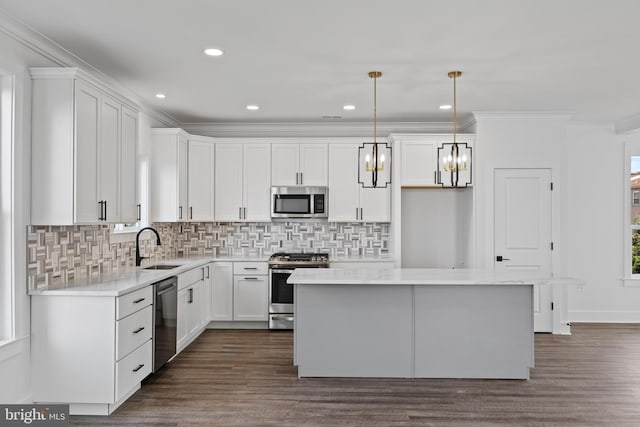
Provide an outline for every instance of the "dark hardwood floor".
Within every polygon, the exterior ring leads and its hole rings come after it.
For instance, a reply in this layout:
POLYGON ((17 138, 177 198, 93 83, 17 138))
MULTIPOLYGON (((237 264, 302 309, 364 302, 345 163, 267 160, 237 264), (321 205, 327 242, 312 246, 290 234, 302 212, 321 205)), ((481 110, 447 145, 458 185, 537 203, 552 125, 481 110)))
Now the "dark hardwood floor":
POLYGON ((504 425, 587 426, 640 426, 640 325, 600 324, 574 324, 571 336, 535 334, 535 365, 529 381, 512 380, 356 379, 298 379, 296 369, 292 365, 292 334, 288 332, 207 330, 171 363, 146 381, 141 389, 109 417, 71 416, 71 425, 214 426, 484 426, 504 425))

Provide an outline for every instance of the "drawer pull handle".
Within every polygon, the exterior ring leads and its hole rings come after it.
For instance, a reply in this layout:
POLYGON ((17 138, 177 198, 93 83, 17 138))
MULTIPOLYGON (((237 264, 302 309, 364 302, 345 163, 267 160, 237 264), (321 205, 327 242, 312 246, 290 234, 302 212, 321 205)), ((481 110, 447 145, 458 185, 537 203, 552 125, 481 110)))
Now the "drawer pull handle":
POLYGON ((145 300, 147 298, 141 298, 139 299, 134 301, 134 302, 132 303, 137 304, 145 300))
POLYGON ((144 368, 144 364, 140 364, 138 367, 133 369, 132 371, 135 372, 139 371, 143 366, 144 368))
POLYGON ((138 333, 145 329, 145 327, 141 327, 136 330, 132 332, 135 334, 139 334, 138 333))
POLYGON ((258 268, 256 267, 243 267, 244 270, 258 270, 258 268))
POLYGON ((258 280, 258 278, 256 277, 244 277, 245 280, 258 280))

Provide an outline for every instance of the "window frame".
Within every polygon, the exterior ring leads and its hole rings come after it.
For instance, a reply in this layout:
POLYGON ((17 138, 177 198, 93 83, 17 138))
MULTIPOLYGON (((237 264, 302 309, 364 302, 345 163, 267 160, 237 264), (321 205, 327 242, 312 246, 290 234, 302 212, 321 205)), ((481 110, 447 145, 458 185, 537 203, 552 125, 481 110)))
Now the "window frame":
POLYGON ((631 210, 633 205, 633 195, 631 192, 631 184, 630 180, 631 170, 631 163, 632 157, 640 157, 640 140, 636 141, 629 141, 625 142, 624 155, 623 180, 624 195, 623 236, 624 247, 623 250, 623 283, 625 287, 640 287, 640 273, 632 274, 632 234, 633 230, 640 230, 640 224, 636 225, 631 225, 631 210))

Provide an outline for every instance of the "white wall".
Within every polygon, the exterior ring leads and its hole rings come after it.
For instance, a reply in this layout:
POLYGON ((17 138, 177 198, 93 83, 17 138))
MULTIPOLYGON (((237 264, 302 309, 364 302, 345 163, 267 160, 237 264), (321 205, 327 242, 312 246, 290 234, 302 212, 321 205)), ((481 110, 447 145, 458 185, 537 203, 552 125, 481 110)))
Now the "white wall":
POLYGON ((570 126, 568 134, 568 168, 570 172, 568 179, 568 275, 584 280, 584 286, 569 288, 569 317, 571 321, 640 322, 640 287, 624 287, 622 280, 624 273, 623 259, 624 253, 623 227, 624 215, 624 196, 623 183, 625 178, 623 172, 624 140, 640 140, 640 136, 623 137, 615 135, 612 128, 592 126, 570 126))
POLYGON ((2 239, 13 239, 13 252, 14 258, 10 273, 3 267, 3 274, 9 273, 11 282, 13 286, 15 319, 14 329, 15 341, 0 348, 0 376, 2 380, 0 388, 0 402, 6 403, 28 401, 30 392, 29 351, 30 318, 29 299, 26 293, 27 282, 26 275, 26 230, 29 218, 30 206, 30 82, 27 70, 28 66, 53 66, 51 62, 23 46, 0 32, 0 70, 6 74, 13 75, 15 79, 15 121, 13 154, 14 192, 12 203, 14 219, 13 236, 2 235, 2 239))

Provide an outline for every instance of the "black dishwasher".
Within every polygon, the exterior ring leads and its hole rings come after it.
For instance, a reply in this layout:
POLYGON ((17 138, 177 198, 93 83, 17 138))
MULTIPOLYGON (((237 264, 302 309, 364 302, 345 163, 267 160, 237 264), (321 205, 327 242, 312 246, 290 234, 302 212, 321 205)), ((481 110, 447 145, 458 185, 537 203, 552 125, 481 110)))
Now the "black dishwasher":
POLYGON ((154 288, 154 323, 153 344, 154 348, 153 359, 153 372, 155 372, 160 368, 176 354, 176 336, 177 314, 177 278, 175 276, 153 284, 154 288))

